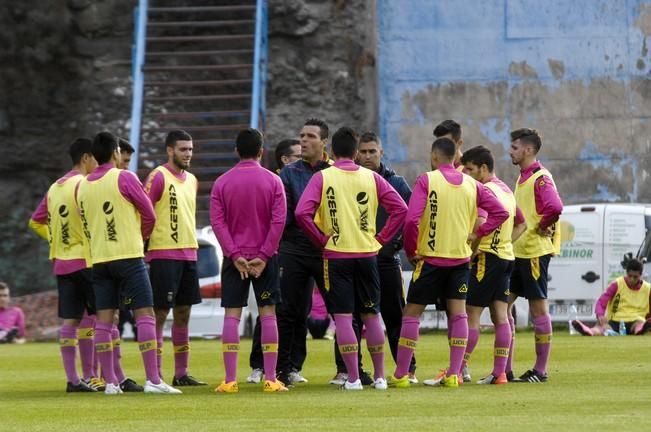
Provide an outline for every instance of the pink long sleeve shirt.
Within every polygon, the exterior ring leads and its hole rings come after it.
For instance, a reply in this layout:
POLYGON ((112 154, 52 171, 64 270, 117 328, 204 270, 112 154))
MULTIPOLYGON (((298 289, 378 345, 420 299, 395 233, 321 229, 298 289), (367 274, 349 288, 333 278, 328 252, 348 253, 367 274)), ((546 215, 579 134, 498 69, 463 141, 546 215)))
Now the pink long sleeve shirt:
POLYGON ((7 308, 0 308, 0 328, 6 331, 16 327, 18 331, 17 337, 21 338, 25 337, 25 321, 23 311, 18 307, 9 307, 7 308))
MULTIPOLYGON (((417 248, 418 232, 420 220, 426 207, 429 187, 428 175, 424 174, 418 178, 413 190, 409 205, 404 228, 404 246, 406 254, 410 258, 414 256, 417 248)), ((482 237, 497 229, 509 216, 508 211, 506 211, 494 194, 477 181, 477 195, 476 199, 477 207, 483 209, 486 215, 486 221, 476 229, 475 233, 478 237, 482 237)), ((463 174, 456 170, 452 164, 447 164, 437 167, 447 182, 453 185, 460 185, 463 180, 463 174)), ((445 267, 456 266, 469 262, 471 258, 457 258, 425 257, 425 262, 431 265, 445 267)))
MULTIPOLYGON (((295 213, 297 223, 314 243, 323 248, 330 238, 318 229, 313 219, 315 214, 321 203, 323 184, 323 176, 321 172, 317 172, 310 180, 298 203, 295 213)), ((377 173, 373 172, 379 203, 389 213, 389 217, 383 229, 376 236, 377 241, 382 245, 390 241, 398 232, 403 222, 407 208, 401 197, 389 183, 377 173)), ((335 251, 324 250, 323 257, 328 259, 339 258, 359 258, 377 255, 377 252, 363 253, 347 253, 335 251)), ((333 164, 337 168, 348 171, 355 171, 361 168, 350 159, 339 159, 333 164)))
POLYGON ((252 160, 241 160, 238 164, 217 179, 212 187, 210 206, 210 216, 211 224, 225 256, 233 260, 242 257, 248 260, 257 257, 265 261, 277 253, 285 222, 287 209, 284 188, 279 177, 262 167, 259 162, 252 160))
MULTIPOLYGON (((536 181, 534 187, 534 191, 536 210, 538 214, 543 215, 539 225, 543 229, 553 224, 558 220, 563 208, 563 204, 557 191, 554 187, 551 179, 547 176, 542 176, 542 181, 536 181)), ((535 172, 543 167, 539 161, 537 161, 525 169, 521 170, 520 177, 518 184, 521 184, 536 173, 535 172)))

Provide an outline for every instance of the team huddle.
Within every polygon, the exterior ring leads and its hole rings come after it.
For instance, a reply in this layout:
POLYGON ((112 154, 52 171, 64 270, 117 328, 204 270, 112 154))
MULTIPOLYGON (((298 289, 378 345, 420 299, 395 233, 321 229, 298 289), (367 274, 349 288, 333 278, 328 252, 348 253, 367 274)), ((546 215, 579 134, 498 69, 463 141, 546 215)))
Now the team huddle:
MULTIPOLYGON (((449 119, 436 126, 430 153, 432 170, 419 176, 411 191, 405 180, 381 162, 383 152, 380 140, 373 132, 358 136, 352 128, 342 127, 331 136, 330 147, 334 162, 325 151, 330 132, 324 121, 310 118, 302 127, 298 140, 285 140, 277 148, 278 175, 262 167, 263 135, 253 128, 240 131, 234 144, 240 161, 214 182, 210 199, 210 223, 223 251, 222 305, 225 309, 222 343, 225 377, 215 392, 238 393, 237 364, 240 347, 239 321, 252 286, 261 318, 254 333, 249 382, 262 382, 263 392, 283 392, 306 379, 300 374, 306 358, 306 327, 313 285, 317 286, 336 325, 335 342, 336 375, 331 382, 346 390, 406 388, 417 383, 415 350, 418 342, 420 318, 428 304, 446 311, 450 357, 448 366, 424 385, 454 387, 471 380, 468 364, 479 337, 479 319, 484 308, 490 308, 495 334, 493 370, 477 383, 546 382, 552 330, 547 301, 547 270, 550 258, 560 250, 560 232, 556 226, 563 206, 550 173, 536 160, 543 141, 535 129, 518 129, 511 133, 510 158, 521 169, 514 192, 494 175, 494 159, 488 147, 478 146, 462 151, 461 125, 449 119), (516 377, 512 363, 516 331, 510 309, 518 295, 528 299, 534 326, 536 361, 532 368, 516 377), (402 248, 415 269, 404 299, 399 252, 402 248), (373 367, 372 377, 362 369, 360 347, 363 330, 373 367), (395 366, 393 373, 384 374, 385 333, 382 320, 395 366)), ((193 148, 192 137, 182 130, 169 132, 165 140, 168 162, 154 169, 143 184, 126 167, 123 150, 131 148, 126 141, 104 131, 91 140, 78 138, 70 147, 73 169, 54 182, 32 216, 29 226, 48 242, 59 293, 60 347, 69 392, 135 392, 179 394, 181 386, 206 385, 188 373, 190 349, 188 326, 192 305, 201 302, 197 271, 196 207, 197 180, 189 171, 193 148), (119 308, 132 309, 146 377, 143 387, 124 375, 121 365, 120 338, 117 326, 119 308), (173 313, 172 338, 175 365, 171 386, 162 379, 163 324, 171 309, 173 313), (82 365, 82 377, 76 371, 77 351, 82 365)))

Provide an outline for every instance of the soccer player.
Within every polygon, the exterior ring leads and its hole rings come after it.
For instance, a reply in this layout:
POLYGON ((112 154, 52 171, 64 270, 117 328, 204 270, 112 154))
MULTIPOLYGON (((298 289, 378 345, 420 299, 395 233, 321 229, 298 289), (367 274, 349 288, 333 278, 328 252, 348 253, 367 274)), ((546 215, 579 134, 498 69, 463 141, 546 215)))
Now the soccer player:
POLYGON ((462 130, 460 124, 453 120, 445 120, 434 128, 433 135, 437 138, 447 138, 451 140, 455 143, 456 150, 453 165, 458 171, 462 172, 464 167, 461 162, 462 153, 461 148, 463 145, 462 130))
MULTIPOLYGON (((523 128, 511 132, 510 156, 513 164, 519 166, 520 172, 515 189, 516 204, 523 211, 527 228, 525 232, 514 244, 515 263, 510 282, 510 292, 509 305, 512 306, 519 295, 525 297, 529 303, 529 311, 534 324, 536 360, 534 367, 520 376, 518 381, 527 382, 547 382, 547 366, 551 348, 552 324, 548 311, 547 292, 547 271, 551 256, 560 252, 560 232, 556 223, 563 209, 563 205, 551 175, 536 158, 542 146, 541 136, 535 129, 523 128)), ((508 377, 512 377, 512 359, 514 351, 514 337, 512 343, 506 369, 508 377)), ((514 334, 516 328, 510 312, 509 321, 514 334)))
POLYGON ((165 140, 168 162, 151 171, 145 184, 145 189, 154 207, 156 214, 156 223, 149 239, 145 261, 149 263, 151 281, 154 297, 154 310, 156 315, 157 349, 158 369, 162 377, 163 326, 171 308, 173 312, 172 339, 174 353, 175 371, 172 386, 188 386, 207 385, 188 374, 190 351, 188 324, 192 305, 201 303, 197 269, 196 208, 197 178, 186 170, 190 167, 193 151, 192 137, 184 130, 173 130, 168 133, 165 140))
POLYGON ((465 172, 477 181, 481 183, 494 194, 509 213, 509 218, 490 235, 482 238, 476 255, 473 259, 466 303, 469 330, 468 341, 464 358, 464 366, 468 363, 471 355, 478 342, 480 333, 480 317, 484 308, 489 306, 492 321, 495 327, 494 364, 492 373, 477 382, 481 384, 505 384, 507 380, 505 370, 511 339, 511 329, 507 318, 508 308, 509 282, 514 260, 512 241, 516 240, 526 229, 523 213, 516 207, 514 193, 498 178, 494 175, 494 159, 489 149, 478 145, 464 152, 461 161, 465 168, 465 172))
POLYGON ((131 158, 135 150, 127 140, 123 138, 119 138, 120 156, 120 161, 117 168, 121 169, 128 170, 131 158))
POLYGON ((224 253, 224 260, 222 272, 222 306, 226 309, 222 337, 223 356, 225 367, 225 380, 214 390, 223 393, 234 393, 239 391, 237 380, 237 362, 240 343, 239 328, 242 307, 246 306, 250 284, 253 285, 261 323, 261 339, 265 377, 263 392, 288 391, 284 384, 276 379, 276 367, 278 355, 278 333, 275 308, 280 299, 278 258, 277 252, 286 216, 286 204, 282 183, 276 175, 262 167, 259 162, 263 153, 263 138, 261 133, 254 129, 241 130, 236 139, 236 149, 241 162, 216 180, 211 193, 210 218, 213 229, 224 253))
POLYGON ((388 388, 384 375, 384 333, 379 318, 380 288, 377 255, 382 246, 390 242, 398 232, 406 214, 406 205, 394 188, 377 173, 357 165, 354 161, 358 148, 358 135, 349 127, 342 127, 332 137, 332 150, 336 160, 333 167, 315 174, 310 180, 296 208, 295 214, 297 223, 309 235, 313 242, 323 248, 324 279, 336 325, 337 342, 348 372, 348 377, 342 388, 346 390, 363 390, 358 367, 358 341, 352 325, 353 313, 359 313, 365 325, 367 345, 374 367, 374 388, 382 390, 388 388), (376 218, 379 204, 385 208, 389 215, 383 230, 376 235, 376 218))
POLYGON ((93 283, 97 313, 95 340, 96 351, 106 383, 105 394, 118 394, 123 392, 114 371, 114 357, 111 333, 115 314, 121 300, 133 310, 138 328, 138 340, 147 378, 144 388, 145 393, 178 394, 182 392, 170 386, 161 380, 157 369, 155 320, 153 308, 153 294, 144 261, 144 239, 148 238, 153 229, 156 217, 153 207, 140 182, 132 172, 115 168, 120 160, 118 138, 110 133, 101 131, 93 140, 92 153, 99 165, 92 173, 80 181, 77 192, 77 201, 82 220, 82 228, 90 242, 91 261, 93 265, 93 283))
POLYGON ((25 343, 25 320, 23 312, 19 307, 9 307, 10 301, 10 290, 9 285, 4 282, 0 282, 0 344, 9 343, 25 343))
POLYGON ((651 285, 642 279, 643 265, 639 259, 631 259, 626 265, 626 275, 616 278, 598 299, 595 309, 597 320, 597 325, 591 328, 578 320, 573 320, 571 324, 580 333, 585 336, 598 336, 605 335, 608 330, 620 333, 620 324, 623 320, 626 327, 626 335, 642 335, 651 330, 651 301, 650 297, 651 291, 651 285))
MULTIPOLYGON (((397 361, 397 352, 403 311, 405 304, 402 276, 402 264, 398 253, 403 245, 401 232, 389 242, 385 244, 379 252, 377 257, 380 280, 380 312, 385 325, 387 337, 394 361, 397 361)), ((382 177, 398 192, 406 204, 411 196, 411 189, 403 177, 398 175, 382 162, 383 150, 380 139, 374 132, 366 132, 360 136, 359 149, 356 162, 360 165, 377 173, 382 177)), ((380 231, 384 226, 388 217, 386 210, 379 207, 376 222, 376 231, 380 231)), ((411 383, 419 382, 415 376, 416 364, 414 355, 409 368, 409 378, 411 383)))
POLYGON ((301 159, 302 154, 300 141, 295 139, 286 139, 279 142, 275 150, 274 157, 278 168, 276 173, 279 173, 287 165, 301 159))
MULTIPOLYGON (((88 243, 83 234, 81 217, 76 210, 74 197, 75 189, 80 181, 98 166, 91 152, 92 143, 89 139, 77 138, 69 148, 69 154, 72 160, 72 169, 52 184, 30 219, 29 226, 40 236, 50 243, 49 257, 53 264, 53 272, 56 276, 58 292, 58 315, 64 321, 60 331, 60 350, 67 379, 66 392, 93 392, 97 389, 92 387, 78 377, 76 366, 77 348, 79 344, 78 329, 85 312, 91 316, 95 314, 95 302, 92 283, 93 276, 90 268, 90 252, 88 243)), ((85 369, 93 364, 92 344, 89 349, 79 349, 81 362, 85 369)), ((93 373, 85 371, 84 375, 93 373)), ((94 387, 100 386, 94 382, 94 387)))
POLYGON ((433 380, 425 380, 423 384, 457 387, 468 335, 468 326, 465 305, 469 272, 468 264, 480 238, 493 231, 509 217, 508 213, 494 196, 482 185, 454 168, 453 163, 456 152, 456 145, 450 138, 439 138, 432 143, 431 162, 433 170, 420 176, 414 186, 404 227, 404 246, 407 257, 416 264, 408 293, 407 303, 403 313, 396 368, 393 375, 389 377, 389 384, 396 387, 409 387, 408 374, 410 362, 417 344, 420 323, 419 318, 427 305, 445 303, 448 319, 450 347, 450 361, 448 369, 433 380), (473 231, 478 207, 487 212, 486 222, 473 231))

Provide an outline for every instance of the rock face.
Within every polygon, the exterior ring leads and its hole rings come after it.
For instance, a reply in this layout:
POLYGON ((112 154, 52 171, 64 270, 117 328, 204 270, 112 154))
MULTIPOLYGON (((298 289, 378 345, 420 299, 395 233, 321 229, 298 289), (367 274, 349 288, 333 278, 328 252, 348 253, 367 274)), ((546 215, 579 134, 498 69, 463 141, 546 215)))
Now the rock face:
MULTIPOLYGON (((69 168, 68 145, 79 136, 91 137, 103 129, 123 136, 128 134, 131 102, 131 53, 134 0, 23 0, 9 3, 0 15, 0 61, 0 143, 5 152, 0 162, 0 278, 12 286, 14 295, 54 288, 54 282, 47 259, 47 245, 27 229, 28 218, 51 183, 69 168)), ((306 117, 320 117, 328 121, 333 130, 345 124, 359 129, 376 128, 375 2, 364 0, 270 0, 269 59, 266 129, 271 148, 282 138, 296 136, 306 117)))

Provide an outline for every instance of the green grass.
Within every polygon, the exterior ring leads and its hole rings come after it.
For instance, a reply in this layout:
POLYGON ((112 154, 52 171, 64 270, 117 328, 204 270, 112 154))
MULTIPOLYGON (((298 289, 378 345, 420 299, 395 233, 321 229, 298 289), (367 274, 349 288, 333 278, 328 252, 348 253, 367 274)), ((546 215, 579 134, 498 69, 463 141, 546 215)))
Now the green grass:
MULTIPOLYGON (((243 340, 238 374, 241 385, 240 394, 218 395, 211 391, 224 375, 219 341, 193 341, 191 371, 196 377, 209 381, 209 387, 184 389, 184 396, 163 396, 128 394, 110 397, 102 394, 66 394, 64 377, 56 343, 40 343, 0 347, 0 431, 63 431, 67 432, 99 430, 163 431, 244 430, 384 430, 417 431, 424 430, 467 431, 518 430, 525 431, 552 430, 562 431, 631 430, 651 430, 651 365, 648 354, 651 337, 601 338, 573 337, 558 331, 554 338, 549 382, 544 384, 511 384, 503 386, 482 386, 467 384, 458 389, 430 388, 418 384, 409 389, 393 389, 383 392, 367 388, 362 392, 343 392, 326 383, 334 373, 331 341, 309 341, 309 355, 303 373, 311 381, 284 394, 263 394, 260 386, 243 383, 248 369, 249 340, 243 340)), ((418 375, 421 380, 447 364, 448 351, 444 334, 436 333, 422 336, 418 351, 418 375)), ((474 381, 491 370, 492 333, 484 333, 471 363, 474 381)), ((533 333, 518 334, 515 372, 521 372, 533 365, 533 333)), ((129 375, 142 383, 143 373, 136 345, 130 342, 123 342, 123 364, 129 375)), ((171 345, 166 352, 164 369, 166 377, 172 374, 171 345)), ((393 371, 392 360, 387 358, 387 374, 393 371)), ((365 357, 365 363, 370 370, 370 361, 365 357)))

